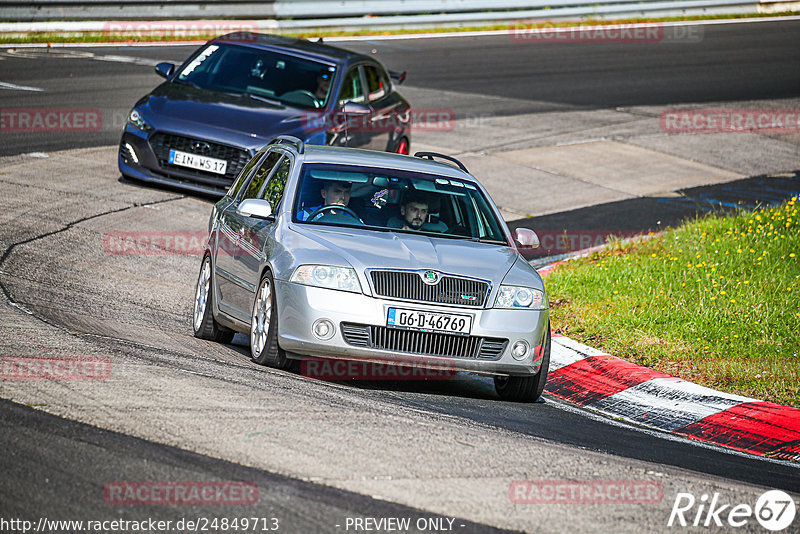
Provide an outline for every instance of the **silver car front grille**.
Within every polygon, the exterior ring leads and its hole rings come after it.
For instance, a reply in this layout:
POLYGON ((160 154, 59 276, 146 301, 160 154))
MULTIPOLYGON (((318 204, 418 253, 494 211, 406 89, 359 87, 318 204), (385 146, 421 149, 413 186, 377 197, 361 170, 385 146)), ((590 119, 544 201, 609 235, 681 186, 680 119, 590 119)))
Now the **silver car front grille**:
POLYGON ((369 325, 364 325, 349 323, 341 323, 341 329, 342 335, 347 343, 354 346, 418 355, 487 360, 496 360, 500 359, 508 343, 507 339, 457 335, 444 333, 424 332, 369 325))
POLYGON ((489 284, 483 281, 446 275, 441 275, 437 283, 431 284, 425 283, 420 273, 404 271, 382 271, 376 270, 370 272, 371 278, 376 296, 420 302, 476 307, 483 307, 489 288, 489 284))

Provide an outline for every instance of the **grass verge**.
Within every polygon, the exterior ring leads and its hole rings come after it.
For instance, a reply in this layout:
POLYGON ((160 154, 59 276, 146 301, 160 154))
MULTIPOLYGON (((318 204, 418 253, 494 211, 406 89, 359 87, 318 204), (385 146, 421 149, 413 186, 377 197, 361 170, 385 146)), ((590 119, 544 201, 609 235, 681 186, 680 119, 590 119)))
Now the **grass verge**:
MULTIPOLYGON (((320 37, 377 36, 484 31, 523 31, 528 28, 548 28, 580 26, 596 26, 625 24, 709 20, 748 19, 753 18, 797 16, 797 12, 787 11, 776 13, 727 14, 675 17, 615 19, 611 20, 586 18, 578 20, 552 21, 537 21, 529 23, 525 21, 516 21, 505 24, 481 26, 450 27, 418 29, 373 30, 369 29, 349 31, 345 30, 301 31, 277 31, 272 33, 293 37, 310 39, 320 37)), ((206 41, 218 36, 220 33, 195 33, 187 34, 187 30, 172 32, 162 29, 155 30, 150 34, 143 32, 80 32, 31 33, 23 36, 0 36, 0 45, 63 43, 117 43, 121 44, 143 42, 206 41)))
POLYGON ((800 408, 800 224, 798 217, 800 197, 796 196, 783 205, 730 215, 717 215, 699 219, 648 238, 612 242, 605 250, 557 267, 545 282, 551 299, 551 320, 555 331, 630 361, 723 391, 740 394, 800 408))

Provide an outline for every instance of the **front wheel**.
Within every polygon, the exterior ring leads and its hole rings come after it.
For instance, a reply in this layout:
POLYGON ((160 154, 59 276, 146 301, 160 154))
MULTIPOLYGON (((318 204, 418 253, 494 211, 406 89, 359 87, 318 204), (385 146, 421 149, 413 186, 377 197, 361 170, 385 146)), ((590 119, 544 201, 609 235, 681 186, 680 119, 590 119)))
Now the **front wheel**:
POLYGON ((498 394, 503 400, 515 402, 534 402, 539 399, 543 391, 546 381, 548 372, 551 346, 551 338, 550 325, 548 321, 546 336, 543 349, 541 368, 539 372, 533 376, 514 376, 494 377, 495 388, 498 394))
POLYGON ((213 306, 214 290, 212 282, 212 272, 210 256, 205 254, 201 267, 196 288, 193 313, 193 327, 195 337, 222 343, 230 343, 234 335, 233 331, 217 323, 213 316, 213 306))
POLYGON ((284 351, 279 347, 277 340, 277 307, 275 297, 274 279, 268 270, 262 277, 257 290, 252 311, 250 336, 251 354, 254 361, 259 364, 281 369, 288 369, 291 362, 286 356, 284 351))

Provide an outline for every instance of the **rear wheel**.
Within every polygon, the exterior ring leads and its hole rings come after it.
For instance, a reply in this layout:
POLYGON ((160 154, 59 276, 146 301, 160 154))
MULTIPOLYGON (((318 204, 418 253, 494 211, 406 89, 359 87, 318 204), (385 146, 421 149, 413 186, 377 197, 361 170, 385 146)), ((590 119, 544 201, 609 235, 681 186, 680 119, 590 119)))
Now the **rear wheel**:
POLYGON ((543 348, 542 361, 540 370, 536 375, 530 376, 517 376, 495 377, 494 380, 495 388, 498 394, 503 400, 515 402, 534 402, 539 399, 543 391, 546 381, 548 372, 551 346, 551 338, 550 325, 548 321, 547 331, 543 348))
POLYGON ((268 270, 262 277, 255 297, 251 320, 250 341, 252 358, 257 363, 280 369, 288 369, 292 362, 286 357, 285 353, 279 346, 277 340, 277 307, 275 298, 274 279, 268 270))
POLYGON ((212 282, 212 273, 210 255, 205 255, 201 267, 197 283, 194 303, 193 320, 194 335, 199 338, 224 343, 229 343, 235 335, 233 331, 219 324, 213 317, 213 306, 214 290, 212 282))

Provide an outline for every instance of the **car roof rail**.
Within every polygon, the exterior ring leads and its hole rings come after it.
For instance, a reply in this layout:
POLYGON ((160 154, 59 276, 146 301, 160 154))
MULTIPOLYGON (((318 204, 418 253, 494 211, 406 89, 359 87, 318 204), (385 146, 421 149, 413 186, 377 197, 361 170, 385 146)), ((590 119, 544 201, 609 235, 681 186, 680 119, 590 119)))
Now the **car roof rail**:
POLYGON ((468 169, 460 161, 453 157, 438 153, 434 152, 426 152, 415 152, 414 157, 426 158, 434 162, 434 157, 442 158, 456 165, 465 172, 469 173, 468 169))
POLYGON ((274 138, 269 144, 281 144, 285 143, 294 145, 297 149, 299 154, 303 154, 304 152, 305 143, 300 139, 294 136, 286 135, 281 135, 274 138))

